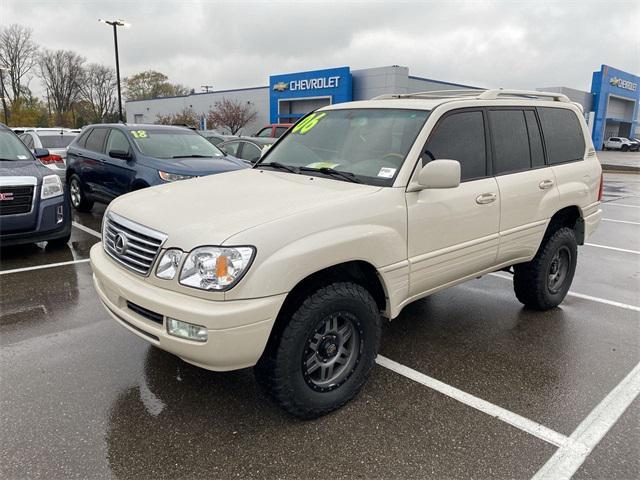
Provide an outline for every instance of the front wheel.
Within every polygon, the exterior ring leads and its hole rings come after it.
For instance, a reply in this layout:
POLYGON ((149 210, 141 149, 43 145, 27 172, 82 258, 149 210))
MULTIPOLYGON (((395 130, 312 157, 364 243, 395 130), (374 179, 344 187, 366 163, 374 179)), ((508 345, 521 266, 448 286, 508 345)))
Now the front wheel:
POLYGON ((87 199, 79 178, 77 175, 73 175, 69 182, 69 190, 71 202, 72 206, 78 211, 83 212, 88 212, 93 208, 94 202, 87 199))
POLYGON ((557 306, 563 301, 571 285, 577 264, 577 243, 574 230, 563 226, 544 239, 542 244, 534 259, 529 262, 514 266, 514 289, 518 300, 528 307, 538 310, 547 310, 557 306))
POLYGON ((381 329, 380 315, 375 301, 367 290, 361 286, 350 282, 337 282, 317 290, 304 299, 278 337, 271 342, 255 369, 257 380, 283 409, 296 416, 305 419, 317 418, 339 408, 353 398, 362 388, 375 361, 379 346, 381 329))
POLYGON ((629 146, 625 145, 624 144, 621 148, 622 151, 625 152, 629 150, 629 146))

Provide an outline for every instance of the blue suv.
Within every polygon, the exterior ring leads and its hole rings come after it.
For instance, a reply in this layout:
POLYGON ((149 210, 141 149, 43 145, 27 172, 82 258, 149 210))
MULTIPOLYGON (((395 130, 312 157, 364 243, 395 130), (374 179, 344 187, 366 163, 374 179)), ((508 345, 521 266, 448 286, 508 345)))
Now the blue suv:
POLYGON ((88 126, 68 147, 66 177, 73 207, 80 211, 90 211, 95 201, 108 203, 117 196, 146 187, 201 176, 248 168, 245 162, 225 154, 197 133, 185 127, 153 125, 99 124, 88 126))
POLYGON ((0 123, 0 246, 5 246, 46 241, 53 246, 62 246, 67 244, 71 234, 71 214, 68 197, 61 179, 37 159, 49 156, 49 150, 38 148, 32 153, 13 132, 4 125, 0 123))

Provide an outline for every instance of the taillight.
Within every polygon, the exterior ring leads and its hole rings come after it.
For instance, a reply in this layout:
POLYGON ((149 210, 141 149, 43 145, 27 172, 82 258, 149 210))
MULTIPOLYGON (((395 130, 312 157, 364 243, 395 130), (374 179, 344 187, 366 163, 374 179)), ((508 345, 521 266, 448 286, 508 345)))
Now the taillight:
POLYGON ((64 163, 63 158, 59 155, 54 154, 50 154, 50 155, 43 157, 39 158, 39 159, 44 165, 48 165, 57 164, 59 164, 55 166, 63 167, 64 163))
POLYGON ((604 184, 604 174, 601 174, 601 177, 599 186, 598 197, 598 201, 602 201, 603 196, 604 184))

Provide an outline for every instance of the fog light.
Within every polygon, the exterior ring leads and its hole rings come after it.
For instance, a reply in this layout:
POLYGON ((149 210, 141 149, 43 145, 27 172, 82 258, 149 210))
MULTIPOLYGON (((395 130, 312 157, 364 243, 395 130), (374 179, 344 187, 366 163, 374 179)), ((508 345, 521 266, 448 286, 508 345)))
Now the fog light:
POLYGON ((200 342, 206 342, 208 337, 207 329, 202 326, 192 324, 171 318, 167 318, 167 330, 168 334, 178 337, 200 342))
POLYGON ((57 224, 61 223, 64 219, 64 213, 63 206, 61 205, 56 207, 56 222, 57 224))

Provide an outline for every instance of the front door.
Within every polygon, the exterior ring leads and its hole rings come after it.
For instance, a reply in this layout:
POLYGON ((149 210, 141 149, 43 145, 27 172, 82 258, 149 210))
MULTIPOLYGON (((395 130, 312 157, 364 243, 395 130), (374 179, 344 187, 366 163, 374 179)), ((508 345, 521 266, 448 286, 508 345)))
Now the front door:
POLYGON ((123 132, 117 129, 110 129, 105 150, 105 175, 104 180, 106 193, 111 199, 130 191, 131 187, 136 175, 135 162, 133 155, 133 150, 128 140, 123 132), (129 160, 108 156, 110 151, 120 151, 129 152, 133 157, 129 160))
POLYGON ((442 287, 495 266, 498 248, 500 208, 500 197, 496 179, 489 175, 487 137, 485 114, 480 108, 448 111, 438 122, 427 140, 421 160, 423 164, 434 159, 451 159, 461 162, 461 183, 457 188, 445 189, 429 189, 407 193, 408 223, 408 254, 410 265, 410 296, 417 296, 442 287))

